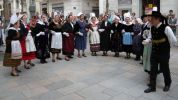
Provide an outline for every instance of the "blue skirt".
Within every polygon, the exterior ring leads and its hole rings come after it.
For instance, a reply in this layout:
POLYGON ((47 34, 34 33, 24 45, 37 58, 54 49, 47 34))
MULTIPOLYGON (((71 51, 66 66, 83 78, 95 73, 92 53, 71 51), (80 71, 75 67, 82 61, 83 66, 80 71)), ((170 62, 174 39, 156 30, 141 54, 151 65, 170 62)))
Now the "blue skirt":
POLYGON ((87 45, 87 37, 83 36, 80 36, 78 34, 75 38, 75 49, 80 50, 85 50, 87 45))

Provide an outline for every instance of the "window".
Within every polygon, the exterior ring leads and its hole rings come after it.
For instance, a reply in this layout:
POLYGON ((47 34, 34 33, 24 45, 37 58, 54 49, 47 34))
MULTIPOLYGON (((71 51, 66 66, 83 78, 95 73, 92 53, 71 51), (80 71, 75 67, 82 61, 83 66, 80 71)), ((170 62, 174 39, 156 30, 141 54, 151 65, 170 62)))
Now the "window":
POLYGON ((132 0, 118 0, 119 5, 126 4, 132 4, 132 0))
POLYGON ((35 5, 35 0, 30 0, 30 4, 33 5, 35 5))

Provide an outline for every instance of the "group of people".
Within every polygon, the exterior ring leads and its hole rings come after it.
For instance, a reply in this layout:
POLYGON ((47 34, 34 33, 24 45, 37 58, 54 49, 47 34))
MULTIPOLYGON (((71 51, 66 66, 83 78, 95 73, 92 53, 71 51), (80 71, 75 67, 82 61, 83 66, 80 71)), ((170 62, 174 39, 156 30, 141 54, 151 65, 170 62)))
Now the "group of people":
POLYGON ((165 25, 165 19, 159 11, 153 11, 151 15, 144 15, 140 18, 132 17, 129 12, 124 14, 124 21, 118 16, 114 14, 110 15, 106 14, 97 18, 94 13, 90 13, 90 17, 87 21, 83 13, 79 13, 76 18, 70 13, 66 18, 62 17, 56 12, 53 13, 53 18, 48 19, 46 15, 44 14, 39 17, 36 16, 32 17, 29 23, 26 22, 28 17, 26 13, 18 14, 13 14, 10 20, 10 24, 8 30, 8 35, 6 39, 6 48, 3 65, 12 68, 11 75, 14 76, 18 76, 21 71, 18 67, 23 60, 24 68, 29 69, 35 65, 31 60, 38 58, 41 64, 49 63, 45 60, 52 57, 52 62, 56 62, 58 60, 62 60, 61 53, 65 56, 65 61, 70 61, 73 57, 75 48, 78 52, 77 56, 78 58, 87 57, 85 51, 87 47, 87 41, 89 41, 91 54, 93 56, 97 56, 97 52, 103 51, 103 56, 108 56, 108 51, 111 51, 115 53, 114 57, 119 57, 121 52, 126 52, 126 59, 131 59, 131 53, 136 55, 135 61, 140 61, 142 56, 142 60, 141 62, 144 66, 144 70, 150 74, 150 81, 149 88, 144 93, 148 93, 156 91, 156 76, 158 72, 162 72, 165 78, 165 86, 164 91, 168 91, 170 87, 171 83, 171 79, 169 67, 170 49, 171 45, 176 42, 176 38, 171 29, 166 23, 165 25))

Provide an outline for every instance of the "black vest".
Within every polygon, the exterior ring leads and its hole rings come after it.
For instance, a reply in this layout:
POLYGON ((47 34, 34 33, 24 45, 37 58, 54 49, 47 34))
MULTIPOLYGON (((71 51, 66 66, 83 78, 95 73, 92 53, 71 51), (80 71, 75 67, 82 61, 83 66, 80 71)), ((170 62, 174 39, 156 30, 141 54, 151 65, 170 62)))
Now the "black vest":
POLYGON ((166 35, 165 32, 166 25, 162 24, 159 28, 152 27, 151 29, 152 39, 152 53, 157 54, 165 54, 170 53, 170 44, 166 35))

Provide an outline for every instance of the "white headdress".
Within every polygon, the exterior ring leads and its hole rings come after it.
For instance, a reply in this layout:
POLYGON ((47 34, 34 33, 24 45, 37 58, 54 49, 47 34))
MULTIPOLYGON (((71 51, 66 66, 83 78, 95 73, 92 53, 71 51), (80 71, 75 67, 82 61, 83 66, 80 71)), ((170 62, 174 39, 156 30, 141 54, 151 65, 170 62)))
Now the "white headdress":
POLYGON ((130 12, 128 12, 124 14, 124 19, 129 18, 131 19, 131 15, 130 12))
POLYGON ((93 18, 91 17, 96 17, 96 14, 94 13, 90 13, 90 17, 93 18))
POLYGON ((18 18, 16 13, 15 13, 11 16, 10 20, 10 24, 16 24, 14 23, 18 22, 19 18, 18 18))
POLYGON ((54 16, 57 16, 59 14, 56 12, 54 12, 54 16))
POLYGON ((78 17, 84 14, 81 12, 77 14, 78 17))

